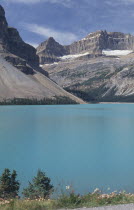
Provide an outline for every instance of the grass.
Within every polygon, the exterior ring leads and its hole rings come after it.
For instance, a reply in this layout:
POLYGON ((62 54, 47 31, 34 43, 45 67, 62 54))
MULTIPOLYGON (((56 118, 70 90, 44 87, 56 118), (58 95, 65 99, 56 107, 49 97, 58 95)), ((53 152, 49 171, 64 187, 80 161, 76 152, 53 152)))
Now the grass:
POLYGON ((116 193, 114 192, 110 194, 101 194, 97 192, 98 193, 90 193, 86 195, 83 196, 77 195, 73 193, 65 194, 61 195, 58 199, 54 200, 46 200, 42 199, 30 200, 10 200, 8 201, 0 200, 0 210, 30 210, 51 210, 64 208, 68 208, 73 209, 73 208, 90 207, 94 207, 110 205, 114 205, 125 204, 134 203, 134 194, 128 194, 123 192, 119 193, 116 193))

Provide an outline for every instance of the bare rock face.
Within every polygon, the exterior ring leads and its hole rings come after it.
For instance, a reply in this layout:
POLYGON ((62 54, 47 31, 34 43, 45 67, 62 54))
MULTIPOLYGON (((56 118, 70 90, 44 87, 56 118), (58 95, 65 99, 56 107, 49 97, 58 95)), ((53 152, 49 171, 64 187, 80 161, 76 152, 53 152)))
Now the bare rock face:
POLYGON ((134 50, 134 36, 129 34, 126 34, 118 32, 108 32, 110 33, 106 33, 108 34, 107 43, 107 49, 118 50, 134 50))
POLYGON ((21 38, 18 32, 15 28, 8 28, 8 34, 10 38, 8 41, 8 49, 10 53, 11 51, 11 53, 16 55, 27 61, 27 63, 31 65, 32 66, 38 66, 39 64, 39 59, 37 55, 36 54, 36 49, 28 44, 25 43, 21 38))
POLYGON ((69 54, 76 54, 81 53, 87 51, 91 54, 97 54, 95 53, 99 54, 101 51, 101 49, 105 47, 106 40, 107 36, 107 32, 105 31, 97 31, 97 32, 89 34, 88 36, 79 41, 75 42, 72 44, 68 46, 66 46, 67 51, 68 49, 69 54))
POLYGON ((8 26, 5 16, 5 12, 2 6, 0 6, 0 52, 3 52, 4 50, 5 47, 6 49, 6 40, 8 36, 8 32, 7 28, 8 26))
POLYGON ((55 41, 53 37, 50 37, 48 40, 40 44, 38 48, 37 49, 37 53, 39 56, 40 60, 40 64, 49 63, 51 63, 59 61, 58 57, 62 56, 67 54, 67 52, 65 48, 57 42, 55 41))
POLYGON ((134 50, 134 36, 130 35, 131 34, 126 34, 119 32, 112 32, 102 31, 98 31, 94 33, 91 33, 86 37, 83 39, 68 46, 67 45, 67 50, 68 48, 70 54, 75 54, 80 53, 85 51, 89 51, 89 53, 94 54, 99 54, 103 49, 120 50, 134 50))
POLYGON ((0 6, 0 54, 9 61, 13 64, 16 63, 16 67, 18 65, 20 70, 27 73, 28 73, 33 71, 29 71, 29 69, 28 65, 29 65, 33 68, 38 67, 39 65, 39 58, 36 54, 36 49, 33 47, 25 43, 21 38, 18 31, 14 28, 10 27, 9 28, 5 17, 5 12, 2 6, 0 6), (21 59, 24 60, 23 65, 19 66, 20 61, 21 59), (14 54, 15 56, 13 56, 14 54), (14 57, 16 56, 16 58, 14 57), (25 62, 25 66, 24 64, 25 62))

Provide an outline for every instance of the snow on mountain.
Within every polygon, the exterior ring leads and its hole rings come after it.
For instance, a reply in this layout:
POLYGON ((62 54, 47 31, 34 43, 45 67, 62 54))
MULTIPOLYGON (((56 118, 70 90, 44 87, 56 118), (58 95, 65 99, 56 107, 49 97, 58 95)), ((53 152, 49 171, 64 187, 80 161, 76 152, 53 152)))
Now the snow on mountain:
POLYGON ((89 52, 84 52, 86 53, 78 54, 66 55, 58 58, 62 59, 60 60, 68 60, 73 59, 84 56, 89 54, 89 52))
POLYGON ((108 50, 103 50, 102 53, 103 55, 110 56, 120 56, 127 55, 133 52, 132 50, 114 50, 106 49, 108 50))

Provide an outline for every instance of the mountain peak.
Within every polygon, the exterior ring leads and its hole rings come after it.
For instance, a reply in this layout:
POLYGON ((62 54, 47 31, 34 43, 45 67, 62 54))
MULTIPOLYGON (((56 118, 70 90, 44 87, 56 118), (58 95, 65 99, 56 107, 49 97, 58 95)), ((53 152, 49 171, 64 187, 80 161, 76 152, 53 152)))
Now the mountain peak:
POLYGON ((47 41, 48 42, 56 42, 54 38, 53 37, 49 37, 47 41))
POLYGON ((39 56, 40 60, 40 64, 55 62, 59 61, 59 58, 58 57, 62 56, 67 54, 65 47, 61 45, 57 42, 55 40, 53 37, 49 37, 51 38, 47 38, 49 39, 45 41, 40 44, 37 48, 37 53, 39 56))

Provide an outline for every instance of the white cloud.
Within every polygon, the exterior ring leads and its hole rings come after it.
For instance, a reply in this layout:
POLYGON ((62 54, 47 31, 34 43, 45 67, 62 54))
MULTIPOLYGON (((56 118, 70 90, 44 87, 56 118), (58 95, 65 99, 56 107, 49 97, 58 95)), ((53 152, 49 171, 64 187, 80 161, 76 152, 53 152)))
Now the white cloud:
POLYGON ((62 44, 68 44, 72 43, 72 42, 77 40, 79 38, 76 35, 70 32, 60 31, 50 28, 43 26, 42 26, 35 24, 28 24, 26 23, 22 25, 27 29, 27 30, 36 34, 38 34, 44 37, 45 38, 52 37, 57 41, 62 44))
POLYGON ((134 0, 117 0, 121 3, 129 4, 133 4, 134 2, 134 0))
POLYGON ((37 43, 27 41, 25 42, 27 43, 35 48, 36 48, 40 45, 37 43))
POLYGON ((115 0, 117 1, 113 0, 106 0, 106 3, 110 5, 114 5, 112 6, 117 5, 123 4, 121 5, 127 5, 134 4, 134 0, 115 0))
POLYGON ((56 3, 61 4, 67 7, 73 6, 72 5, 74 0, 2 0, 7 2, 10 3, 19 3, 30 4, 41 3, 46 2, 55 4, 56 3))

